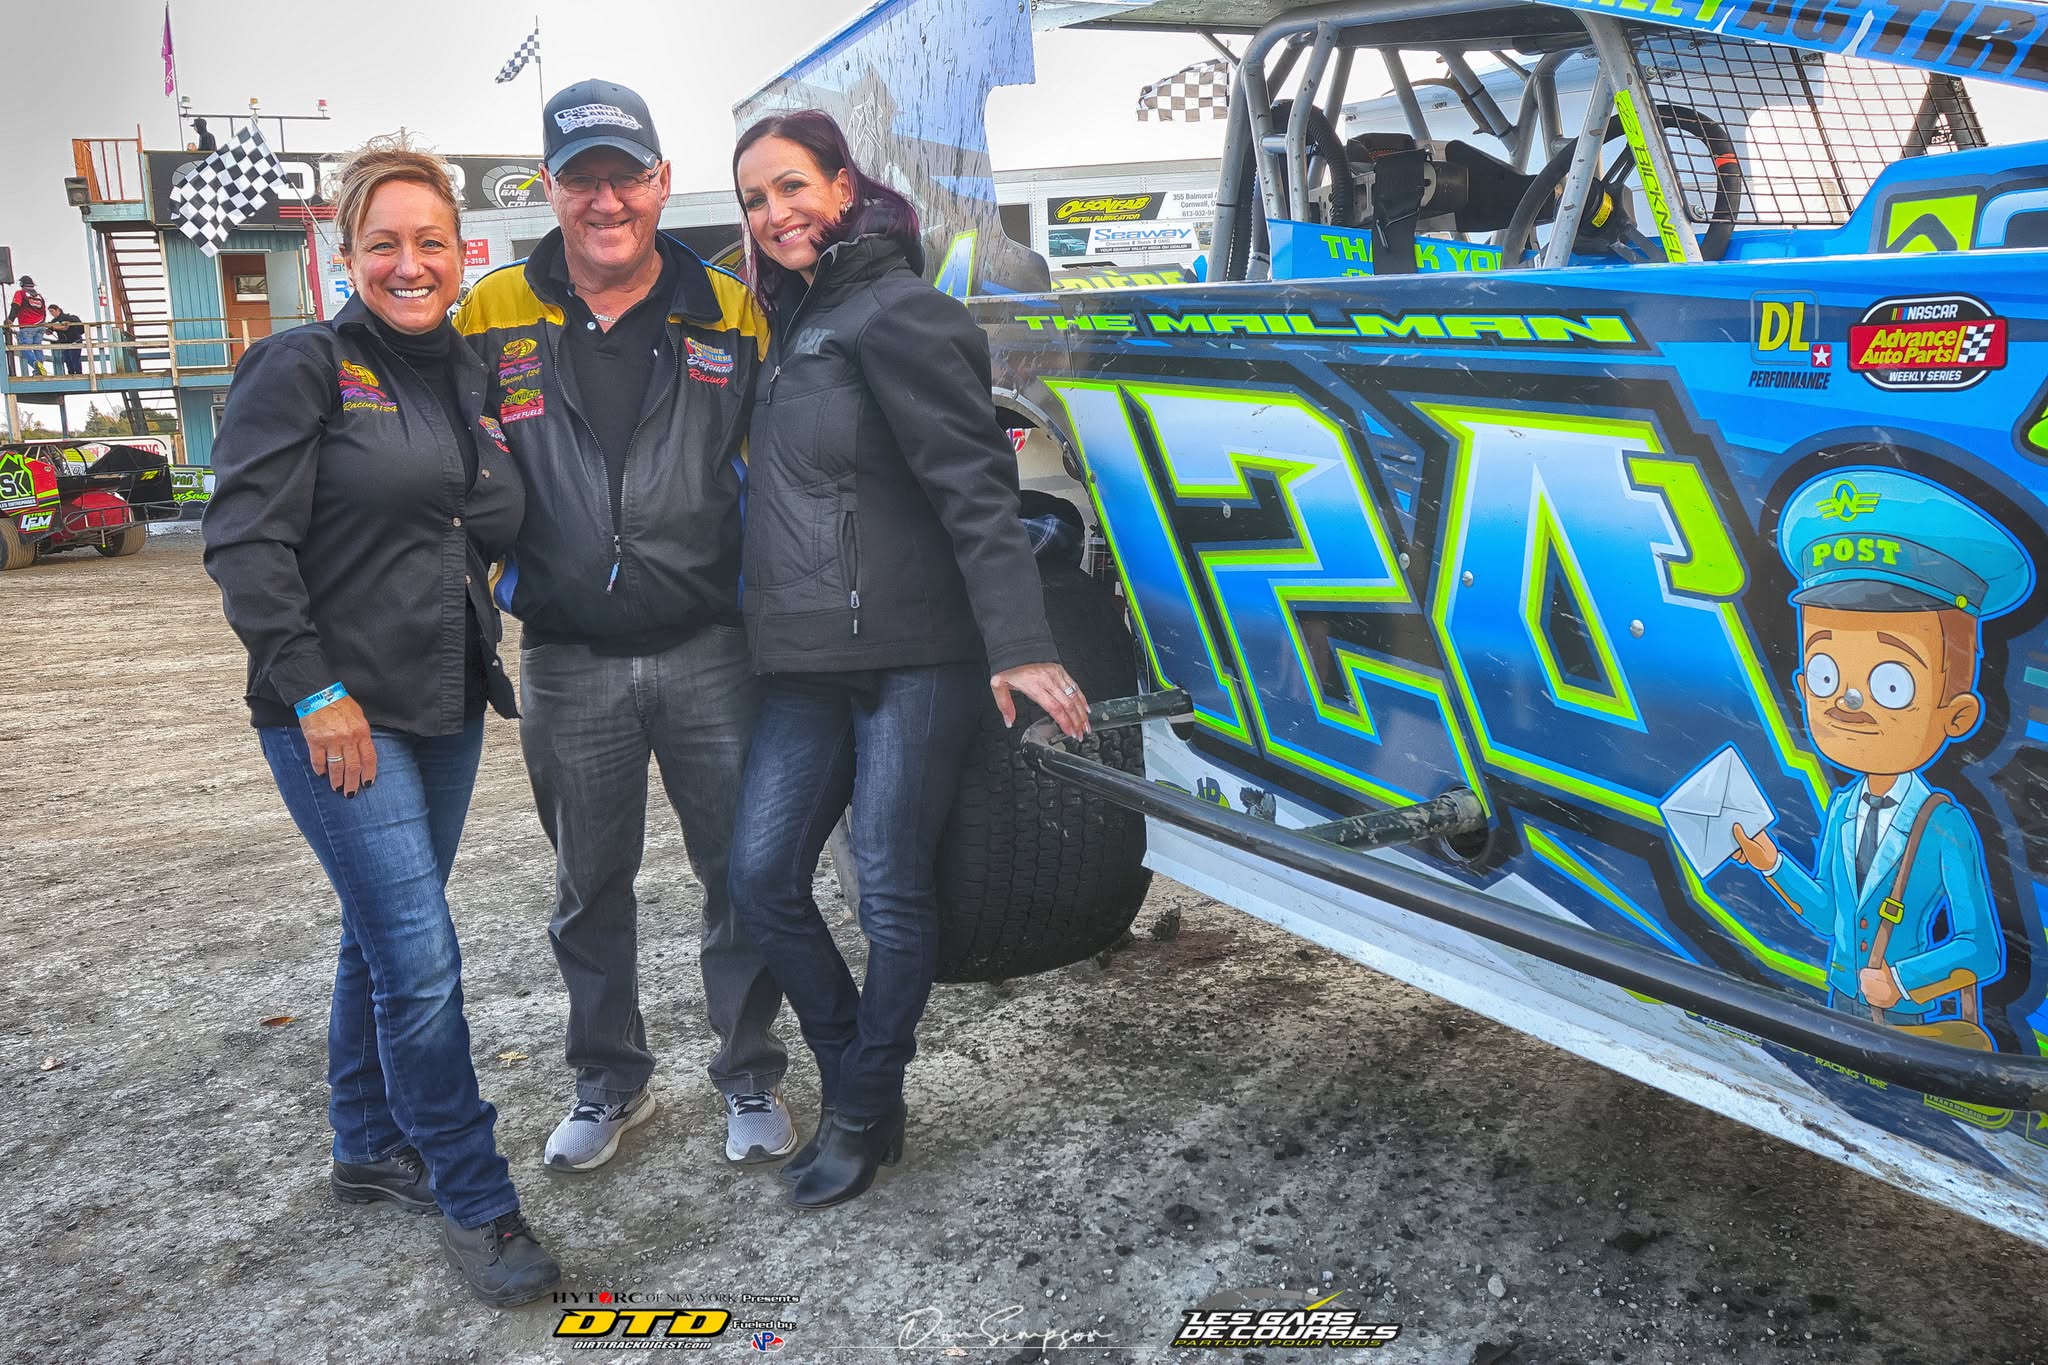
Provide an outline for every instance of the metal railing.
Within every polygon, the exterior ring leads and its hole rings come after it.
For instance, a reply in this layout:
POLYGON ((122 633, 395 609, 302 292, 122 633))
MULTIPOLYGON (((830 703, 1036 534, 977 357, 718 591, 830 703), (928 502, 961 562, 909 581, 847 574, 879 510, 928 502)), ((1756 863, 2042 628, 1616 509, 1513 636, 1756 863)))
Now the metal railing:
POLYGON ((41 342, 23 343, 16 328, 7 328, 5 341, 6 371, 12 384, 52 388, 77 386, 89 391, 101 389, 103 380, 148 375, 165 377, 174 386, 183 376, 230 373, 250 344, 264 336, 315 320, 311 313, 265 319, 177 318, 149 322, 140 338, 116 322, 81 323, 86 335, 76 343, 53 340, 46 325, 41 342))
POLYGON ((140 202, 145 196, 144 164, 139 124, 134 138, 72 139, 76 174, 85 180, 90 203, 140 202))

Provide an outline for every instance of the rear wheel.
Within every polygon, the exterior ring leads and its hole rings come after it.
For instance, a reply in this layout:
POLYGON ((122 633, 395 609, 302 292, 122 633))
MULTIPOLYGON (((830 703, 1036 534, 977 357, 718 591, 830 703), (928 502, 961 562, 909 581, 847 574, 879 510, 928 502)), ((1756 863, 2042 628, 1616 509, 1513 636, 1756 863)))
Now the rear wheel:
POLYGON ((32 564, 36 557, 35 546, 24 539, 17 523, 13 517, 0 515, 0 571, 25 568, 32 564))
POLYGON ((135 554, 142 550, 148 541, 148 529, 146 525, 135 525, 126 528, 116 534, 101 541, 96 547, 101 555, 107 557, 122 557, 135 554))
MULTIPOLYGON (((939 980, 956 982, 997 980, 1069 966, 1113 944, 1126 932, 1148 892, 1143 818, 1032 770, 1024 760, 1017 736, 1043 713, 1019 693, 1016 729, 1008 729, 987 697, 940 850, 938 873, 941 906, 939 980)), ((1045 609, 1061 661, 1091 702, 1131 695, 1138 689, 1134 645, 1116 597, 1079 568, 1041 562, 1045 609)), ((1081 748, 1086 755, 1132 773, 1143 774, 1141 733, 1129 728, 1092 736, 1081 748)))

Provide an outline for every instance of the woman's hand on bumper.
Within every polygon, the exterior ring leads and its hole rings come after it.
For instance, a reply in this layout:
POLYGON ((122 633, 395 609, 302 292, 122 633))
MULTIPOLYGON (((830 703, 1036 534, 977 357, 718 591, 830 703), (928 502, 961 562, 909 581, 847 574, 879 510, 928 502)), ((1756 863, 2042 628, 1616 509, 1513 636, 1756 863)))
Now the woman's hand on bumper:
POLYGON ((1017 717, 1012 691, 1022 691, 1047 712, 1070 738, 1079 739, 1088 732, 1087 699, 1065 669, 1057 663, 1035 663, 1004 670, 991 677, 990 686, 999 710, 1007 726, 1014 726, 1017 717))

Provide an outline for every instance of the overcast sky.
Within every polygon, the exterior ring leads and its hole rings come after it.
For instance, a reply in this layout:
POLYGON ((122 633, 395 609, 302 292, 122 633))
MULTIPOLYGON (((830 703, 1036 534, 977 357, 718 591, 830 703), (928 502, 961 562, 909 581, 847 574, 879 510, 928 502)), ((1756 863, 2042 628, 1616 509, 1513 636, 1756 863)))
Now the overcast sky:
MULTIPOLYGON (((450 154, 538 153, 542 91, 532 71, 503 86, 492 78, 539 16, 548 88, 596 75, 635 87, 649 100, 680 192, 726 187, 735 104, 863 8, 864 0, 613 0, 529 0, 508 7, 463 0, 405 0, 357 5, 298 4, 272 0, 175 0, 172 9, 180 87, 201 114, 242 115, 254 95, 267 113, 311 114, 322 97, 330 103, 330 123, 287 125, 286 149, 335 152, 403 124, 450 154)), ((188 137, 162 87, 162 0, 4 0, 11 91, 7 133, 0 142, 0 243, 13 247, 16 269, 36 276, 46 296, 90 318, 85 234, 77 212, 64 204, 62 180, 72 172, 71 138, 142 135, 149 148, 182 147, 188 137)), ((1037 84, 997 91, 989 102, 990 144, 996 169, 1212 156, 1221 149, 1221 123, 1139 123, 1132 109, 1140 85, 1212 53, 1199 38, 1181 35, 1056 32, 1036 35, 1037 84)), ((1977 85, 1977 101, 1994 141, 2041 135, 2048 96, 1977 85)), ((1375 94, 1362 70, 1350 91, 1353 99, 1375 94)))
MULTIPOLYGON (((608 0, 602 5, 556 0, 490 6, 466 0, 408 0, 360 5, 290 4, 274 0, 173 0, 172 17, 180 88, 200 114, 242 115, 254 95, 265 113, 310 115, 321 97, 330 102, 330 123, 286 125, 288 150, 337 151, 405 125, 448 154, 538 153, 542 94, 532 69, 504 86, 492 79, 539 16, 545 77, 550 90, 593 75, 627 84, 648 98, 680 193, 726 186, 734 126, 730 108, 866 6, 864 0, 608 0)), ((7 62, 18 77, 0 153, 0 239, 48 297, 90 318, 85 229, 62 195, 75 137, 132 137, 139 122, 146 147, 182 147, 189 138, 162 89, 162 0, 1 1, 7 13, 7 62)), ((1039 85, 1000 92, 989 102, 991 149, 998 169, 1211 156, 1221 148, 1221 124, 1138 123, 1132 109, 1141 84, 1212 53, 1198 37, 1053 33, 1038 36, 1039 85)))

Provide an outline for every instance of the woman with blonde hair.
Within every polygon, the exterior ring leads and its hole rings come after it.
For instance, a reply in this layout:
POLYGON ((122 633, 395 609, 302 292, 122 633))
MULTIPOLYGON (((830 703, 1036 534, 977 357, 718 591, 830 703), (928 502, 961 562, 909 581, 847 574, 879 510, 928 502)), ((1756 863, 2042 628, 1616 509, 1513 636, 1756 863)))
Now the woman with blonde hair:
POLYGON ((463 273, 458 204, 446 164, 396 138, 369 143, 344 169, 334 221, 355 294, 335 318, 258 340, 239 363, 215 448, 216 490, 205 516, 206 568, 221 588, 226 616, 250 655, 245 700, 284 804, 340 897, 342 925, 328 1039, 333 1193, 344 1201, 440 1212, 443 1252, 484 1302, 503 1307, 540 1297, 561 1273, 526 1225, 471 1060, 456 937, 445 891, 479 766, 485 704, 515 717, 515 695, 498 661, 499 620, 484 567, 514 540, 524 512, 524 485, 485 406, 486 373, 447 322, 463 273))

